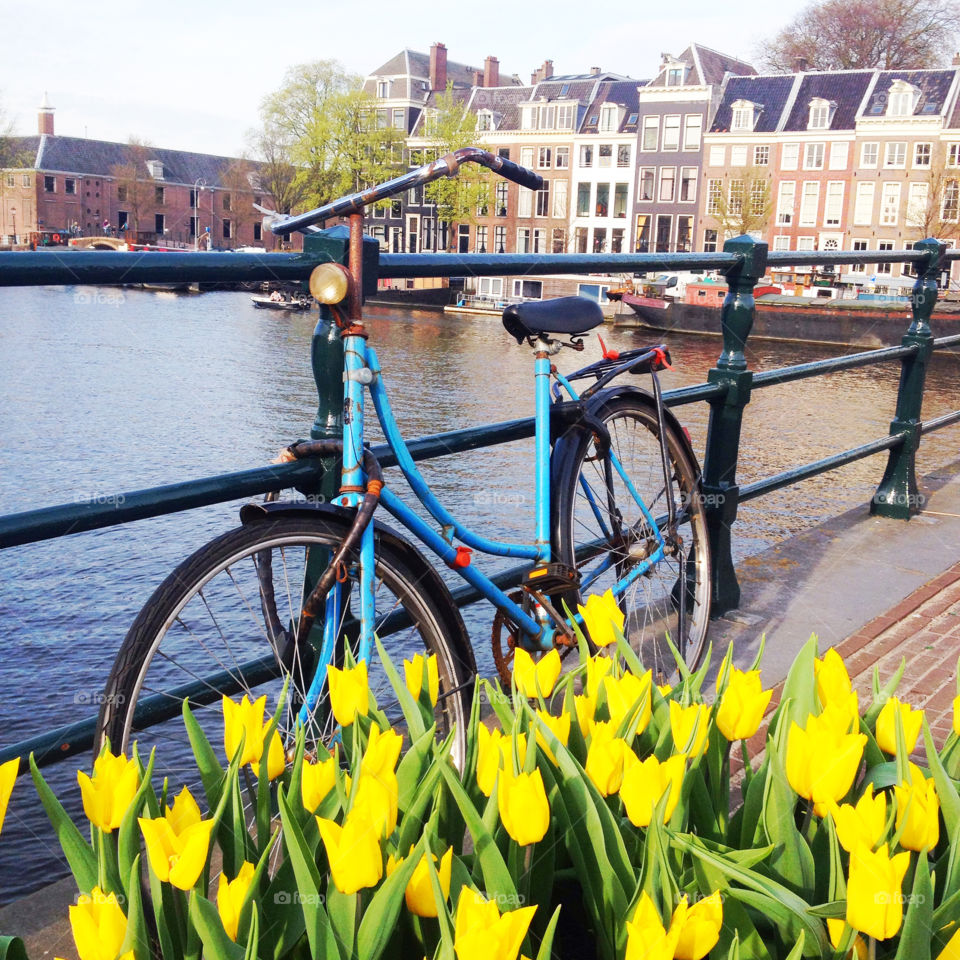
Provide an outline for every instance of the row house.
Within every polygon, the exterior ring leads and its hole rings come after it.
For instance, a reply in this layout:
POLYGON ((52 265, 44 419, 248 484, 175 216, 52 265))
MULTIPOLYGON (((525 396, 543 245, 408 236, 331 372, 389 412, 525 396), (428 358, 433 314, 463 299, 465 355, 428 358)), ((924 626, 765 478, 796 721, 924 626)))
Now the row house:
POLYGON ((658 74, 638 91, 639 115, 633 213, 634 228, 632 248, 639 252, 681 252, 693 249, 694 223, 700 198, 703 134, 709 128, 718 105, 724 81, 732 75, 751 75, 756 73, 751 65, 698 44, 691 44, 678 56, 664 54, 658 74))

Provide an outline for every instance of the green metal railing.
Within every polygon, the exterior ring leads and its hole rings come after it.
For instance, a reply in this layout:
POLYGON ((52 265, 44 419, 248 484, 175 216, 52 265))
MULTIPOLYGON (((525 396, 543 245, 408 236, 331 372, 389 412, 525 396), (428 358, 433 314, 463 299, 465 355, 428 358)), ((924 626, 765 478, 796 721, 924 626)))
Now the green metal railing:
MULTIPOLYGON (((740 589, 732 557, 731 540, 739 504, 863 458, 887 451, 886 470, 869 507, 873 514, 905 520, 923 508, 916 484, 916 453, 921 436, 960 422, 960 409, 924 422, 921 418, 925 373, 933 352, 960 345, 960 335, 934 339, 929 322, 937 296, 937 278, 960 253, 931 238, 903 251, 767 253, 766 244, 741 236, 726 242, 722 252, 699 254, 471 255, 441 254, 382 254, 371 240, 364 251, 369 291, 375 278, 647 272, 670 270, 717 270, 725 275, 729 288, 721 310, 722 352, 706 383, 665 392, 664 401, 672 407, 705 400, 710 408, 702 481, 713 562, 713 614, 720 615, 739 605, 740 589), (771 266, 911 263, 918 273, 911 297, 912 322, 899 345, 757 373, 748 369, 744 351, 754 320, 754 287, 771 266), (858 367, 897 361, 901 369, 895 414, 888 435, 740 487, 737 470, 743 414, 754 390, 858 367)), ((302 254, 51 252, 0 253, 0 286, 194 281, 215 282, 281 280, 306 281, 317 263, 346 261, 346 237, 337 229, 307 236, 302 254)), ((333 496, 338 479, 327 463, 310 460, 258 468, 127 493, 92 503, 71 503, 0 517, 0 547, 10 547, 290 488, 333 496)), ((310 350, 319 399, 317 415, 310 434, 315 438, 340 435, 342 348, 332 319, 322 307, 310 350)), ((424 437, 409 444, 414 459, 420 461, 533 436, 531 417, 424 437)), ((96 718, 89 718, 0 749, 0 762, 34 751, 41 766, 91 748, 96 718)), ((522 570, 515 567, 494 578, 504 588, 518 584, 522 570)), ((459 605, 480 599, 474 589, 464 586, 453 593, 459 605)), ((373 448, 383 467, 395 465, 394 455, 384 447, 373 448)), ((231 677, 215 678, 218 692, 233 693, 231 677)))

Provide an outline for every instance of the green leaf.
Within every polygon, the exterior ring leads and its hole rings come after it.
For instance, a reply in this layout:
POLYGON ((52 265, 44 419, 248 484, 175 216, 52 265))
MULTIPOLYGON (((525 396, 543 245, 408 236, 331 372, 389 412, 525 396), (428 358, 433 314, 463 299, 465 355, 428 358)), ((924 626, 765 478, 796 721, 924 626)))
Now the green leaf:
MULTIPOLYGON (((121 822, 118 833, 118 863, 120 875, 123 882, 134 882, 131 878, 131 869, 140 852, 140 834, 138 820, 141 811, 146 802, 147 791, 152 791, 151 778, 155 760, 156 748, 151 750, 149 761, 137 791, 121 822)), ((139 890, 140 879, 138 870, 135 881, 139 890)), ((131 896, 129 887, 124 887, 124 895, 131 896)))
POLYGON ((127 917, 127 928, 124 941, 120 951, 120 956, 132 949, 137 960, 151 960, 150 939, 143 908, 140 880, 140 860, 138 854, 131 865, 127 878, 127 900, 124 907, 127 917))
POLYGON ((553 913, 543 936, 536 960, 551 960, 553 942, 561 908, 559 904, 553 913))
POLYGON ((340 946, 341 954, 347 957, 353 957, 356 935, 356 929, 358 902, 358 896, 356 892, 349 894, 342 893, 332 882, 328 882, 326 894, 326 910, 334 936, 340 946))
POLYGON ((182 710, 184 722, 210 809, 214 809, 218 804, 224 780, 224 771, 204 732, 190 710, 189 701, 185 699, 182 710))
POLYGON ((786 748, 782 740, 789 732, 790 720, 804 728, 808 714, 817 714, 819 710, 817 704, 814 661, 817 655, 817 634, 812 634, 798 653, 790 668, 781 693, 780 703, 771 721, 769 729, 779 731, 778 747, 782 750, 786 748), (785 722, 781 720, 781 716, 785 716, 785 722))
POLYGON ((258 960, 259 930, 259 917, 255 902, 252 907, 249 924, 249 934, 244 954, 244 960, 258 960))
POLYGON ((430 761, 435 745, 436 725, 434 724, 416 740, 412 742, 400 761, 396 773, 398 785, 398 806, 400 811, 405 812, 414 801, 430 761))
MULTIPOLYGON (((935 748, 926 717, 923 718, 923 735, 929 767, 933 777, 947 834, 949 838, 956 838, 960 829, 960 798, 955 785, 944 769, 935 748)), ((960 888, 960 844, 955 841, 951 843, 951 848, 943 897, 949 896, 960 888)))
POLYGON ((934 894, 927 856, 922 852, 917 860, 912 891, 904 916, 895 960, 931 960, 931 932, 933 928, 933 904, 934 894))
POLYGON ((262 879, 268 872, 270 854, 280 836, 280 830, 278 827, 263 851, 257 864, 241 905, 238 920, 238 940, 246 938, 248 943, 256 938, 253 928, 253 915, 256 911, 254 902, 260 888, 262 879))
POLYGON ((397 698, 403 714, 411 740, 416 741, 423 735, 425 728, 422 712, 406 685, 405 681, 401 678, 385 650, 379 637, 375 635, 374 639, 384 670, 397 698))
POLYGON ((227 936, 215 905, 195 891, 190 896, 188 912, 191 923, 198 934, 203 945, 204 957, 208 960, 244 960, 245 950, 227 936))
POLYGON ((24 945, 21 939, 15 937, 5 936, 0 936, 0 960, 27 960, 27 956, 24 945))
POLYGON ((92 846, 87 843, 43 778, 31 753, 29 758, 30 772, 44 808, 53 827, 80 892, 90 894, 98 882, 98 871, 97 860, 92 846))

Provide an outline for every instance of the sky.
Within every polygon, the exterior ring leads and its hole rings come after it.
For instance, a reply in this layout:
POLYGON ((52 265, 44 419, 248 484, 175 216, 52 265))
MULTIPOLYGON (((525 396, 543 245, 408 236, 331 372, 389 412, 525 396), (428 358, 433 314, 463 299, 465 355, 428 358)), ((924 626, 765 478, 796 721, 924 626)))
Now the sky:
POLYGON ((482 67, 485 56, 498 56, 502 74, 517 73, 524 81, 545 59, 553 59, 555 73, 582 73, 595 66, 640 79, 652 76, 663 52, 677 54, 692 40, 750 61, 760 37, 775 33, 806 5, 806 0, 780 0, 772 17, 767 0, 740 0, 735 9, 711 0, 682 0, 677 5, 629 0, 554 0, 548 4, 433 3, 426 14, 417 17, 417 7, 390 0, 363 0, 362 4, 335 4, 327 0, 232 0, 167 0, 163 3, 103 0, 91 5, 64 0, 0 0, 0 103, 20 134, 35 134, 37 109, 45 91, 55 109, 55 130, 59 134, 125 142, 134 135, 159 146, 233 156, 244 150, 247 132, 256 125, 260 100, 281 85, 285 71, 298 63, 335 57, 352 73, 367 74, 405 47, 426 52, 434 41, 446 43, 449 59, 482 67), (360 13, 356 23, 349 19, 351 8, 360 13), (743 28, 754 21, 764 29, 743 28))

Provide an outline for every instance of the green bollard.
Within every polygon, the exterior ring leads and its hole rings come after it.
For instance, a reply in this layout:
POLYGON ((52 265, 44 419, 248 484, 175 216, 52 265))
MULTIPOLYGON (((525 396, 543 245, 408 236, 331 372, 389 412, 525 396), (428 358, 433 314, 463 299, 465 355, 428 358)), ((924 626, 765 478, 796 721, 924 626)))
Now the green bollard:
POLYGON ((901 342, 903 346, 917 345, 917 352, 901 360, 901 373, 895 415, 890 426, 890 434, 903 436, 903 442, 890 450, 884 474, 871 502, 870 512, 874 515, 906 520, 921 510, 923 497, 919 492, 916 481, 916 454, 921 436, 921 414, 926 372, 933 349, 933 337, 929 321, 937 298, 937 278, 941 270, 946 245, 931 237, 914 244, 914 249, 927 252, 926 260, 919 263, 918 275, 911 294, 913 320, 901 342))
POLYGON ((745 235, 724 242, 724 252, 738 254, 743 258, 727 271, 728 291, 721 310, 723 350, 715 368, 709 371, 708 382, 726 386, 723 396, 710 401, 710 414, 701 488, 704 499, 712 562, 712 615, 720 616, 739 605, 740 589, 731 554, 731 528, 737 516, 739 493, 736 474, 743 410, 750 399, 752 379, 743 350, 754 321, 754 287, 766 270, 767 244, 745 235))

